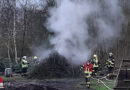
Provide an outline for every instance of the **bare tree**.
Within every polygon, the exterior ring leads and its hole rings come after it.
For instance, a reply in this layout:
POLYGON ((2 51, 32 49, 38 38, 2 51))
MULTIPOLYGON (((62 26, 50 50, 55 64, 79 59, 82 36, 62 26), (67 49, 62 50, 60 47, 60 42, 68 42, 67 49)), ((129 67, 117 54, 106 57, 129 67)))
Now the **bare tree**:
POLYGON ((14 24, 13 28, 14 26, 13 31, 13 39, 15 52, 15 62, 18 63, 17 58, 17 51, 16 38, 16 32, 17 34, 16 29, 16 0, 14 2, 14 24))

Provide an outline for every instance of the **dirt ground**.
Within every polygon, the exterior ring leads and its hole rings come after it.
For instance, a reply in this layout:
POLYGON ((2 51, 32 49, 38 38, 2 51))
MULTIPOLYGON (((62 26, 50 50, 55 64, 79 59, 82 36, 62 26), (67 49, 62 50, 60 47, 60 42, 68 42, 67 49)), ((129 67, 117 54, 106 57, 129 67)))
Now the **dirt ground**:
MULTIPOLYGON (((7 78, 3 77, 4 83, 4 89, 0 89, 1 90, 98 90, 96 89, 92 89, 94 88, 88 89, 85 87, 85 82, 84 77, 78 78, 76 79, 75 77, 74 79, 72 78, 56 79, 50 79, 38 80, 28 79, 21 77, 17 76, 15 77, 7 78)), ((96 84, 92 83, 92 87, 97 85, 96 83, 94 83, 96 84)))
POLYGON ((1 90, 86 90, 86 87, 83 87, 86 85, 82 85, 84 84, 84 78, 72 79, 73 78, 58 79, 53 79, 37 80, 28 79, 21 77, 17 76, 15 77, 7 78, 3 77, 4 83, 4 89, 0 89, 1 90), (82 84, 81 86, 78 85, 82 84))

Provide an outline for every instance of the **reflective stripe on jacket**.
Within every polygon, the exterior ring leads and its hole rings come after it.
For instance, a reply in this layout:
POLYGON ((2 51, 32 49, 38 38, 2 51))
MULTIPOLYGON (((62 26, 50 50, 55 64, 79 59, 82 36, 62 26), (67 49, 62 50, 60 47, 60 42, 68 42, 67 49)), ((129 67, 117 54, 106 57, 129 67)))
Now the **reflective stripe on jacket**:
POLYGON ((22 60, 22 68, 28 68, 28 64, 27 60, 23 59, 22 60))
POLYGON ((109 64, 106 66, 110 67, 114 67, 114 62, 110 60, 109 60, 107 64, 109 64))
POLYGON ((96 63, 94 63, 93 67, 98 67, 100 66, 96 63))

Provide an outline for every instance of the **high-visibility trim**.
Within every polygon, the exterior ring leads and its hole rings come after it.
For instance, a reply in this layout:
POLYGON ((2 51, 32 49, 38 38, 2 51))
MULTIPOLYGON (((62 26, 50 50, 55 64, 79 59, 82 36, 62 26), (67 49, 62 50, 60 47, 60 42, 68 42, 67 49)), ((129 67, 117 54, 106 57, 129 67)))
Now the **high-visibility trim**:
POLYGON ((95 62, 98 63, 98 59, 97 58, 95 62))
POLYGON ((99 65, 94 64, 93 67, 99 67, 99 65))
POLYGON ((90 84, 90 82, 87 82, 87 84, 90 84))
POLYGON ((86 78, 90 78, 92 76, 86 76, 86 78))
POLYGON ((0 88, 4 88, 4 86, 2 78, 0 76, 0 88))
POLYGON ((83 72, 86 74, 92 74, 92 72, 91 71, 87 71, 87 70, 83 72))
POLYGON ((28 68, 28 61, 24 59, 22 61, 22 68, 28 68))
POLYGON ((0 84, 0 88, 4 88, 4 86, 3 82, 1 83, 0 84))

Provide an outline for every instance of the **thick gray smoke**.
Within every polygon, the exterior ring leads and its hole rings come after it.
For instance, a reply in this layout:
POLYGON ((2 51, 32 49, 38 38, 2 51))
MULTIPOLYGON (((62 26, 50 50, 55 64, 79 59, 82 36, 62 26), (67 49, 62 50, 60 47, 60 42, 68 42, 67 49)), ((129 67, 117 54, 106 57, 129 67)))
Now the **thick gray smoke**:
POLYGON ((103 41, 108 41, 109 46, 110 45, 111 45, 109 41, 112 41, 119 37, 123 20, 123 14, 120 6, 118 0, 55 0, 56 5, 52 8, 49 11, 50 16, 47 21, 47 26, 50 32, 54 32, 55 34, 50 40, 51 44, 55 45, 54 46, 54 50, 55 50, 61 55, 65 57, 71 62, 75 64, 80 64, 88 60, 93 52, 94 49, 97 48, 98 44, 102 45, 103 41))

